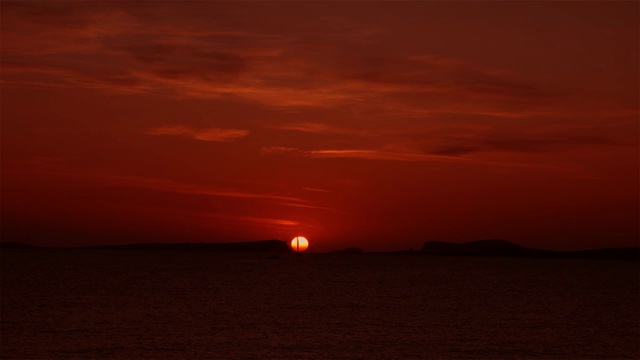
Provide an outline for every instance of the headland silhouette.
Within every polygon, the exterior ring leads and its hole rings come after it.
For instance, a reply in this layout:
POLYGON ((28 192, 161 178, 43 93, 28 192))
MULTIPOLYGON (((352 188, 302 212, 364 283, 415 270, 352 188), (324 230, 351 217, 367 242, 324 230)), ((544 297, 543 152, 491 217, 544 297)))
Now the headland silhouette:
MULTIPOLYGON (((358 254, 378 254, 444 256, 536 258, 578 259, 594 259, 640 261, 640 247, 606 248, 572 251, 561 251, 526 247, 509 241, 497 239, 488 239, 461 243, 434 241, 426 241, 420 251, 410 250, 404 250, 380 252, 367 252, 360 248, 350 247, 319 254, 343 254, 347 255, 358 254)), ((26 250, 49 249, 79 249, 102 250, 122 250, 185 251, 222 252, 291 253, 291 249, 286 241, 278 240, 262 240, 262 241, 207 243, 142 243, 64 247, 52 247, 38 246, 20 242, 0 242, 0 249, 22 249, 26 250)))

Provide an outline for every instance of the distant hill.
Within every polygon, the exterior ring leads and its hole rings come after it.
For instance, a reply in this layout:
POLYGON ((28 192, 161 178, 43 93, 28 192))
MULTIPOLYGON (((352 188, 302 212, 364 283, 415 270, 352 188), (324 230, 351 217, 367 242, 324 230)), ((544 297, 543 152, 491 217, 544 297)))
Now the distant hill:
POLYGON ((186 251, 216 251, 239 252, 291 252, 287 242, 279 240, 266 240, 262 241, 242 242, 218 243, 147 243, 135 244, 115 245, 95 246, 85 248, 100 249, 129 250, 163 250, 186 251))
MULTIPOLYGON (((242 242, 220 243, 147 243, 114 245, 103 245, 67 248, 70 249, 91 249, 114 250, 162 250, 185 251, 217 251, 240 252, 274 252, 278 253, 291 251, 286 241, 277 240, 263 240, 265 241, 242 242)), ((40 249, 41 247, 29 245, 21 243, 5 242, 0 242, 0 248, 5 249, 40 249)))
MULTIPOLYGON (((402 255, 406 254, 417 255, 450 256, 508 257, 531 258, 603 259, 617 260, 640 261, 640 247, 616 248, 606 248, 577 251, 557 251, 525 247, 508 241, 496 239, 491 239, 462 243, 456 243, 436 241, 426 241, 420 251, 409 250, 375 253, 368 254, 395 254, 402 255)), ((62 250, 67 249, 125 250, 191 251, 210 252, 247 252, 270 253, 288 253, 292 251, 286 241, 276 240, 265 240, 263 241, 219 243, 144 243, 132 244, 55 248, 36 246, 18 242, 0 242, 0 249, 23 249, 27 250, 50 249, 62 250)), ((360 248, 351 247, 327 253, 328 254, 367 254, 360 248)))
POLYGON ((422 252, 426 254, 433 255, 466 256, 520 256, 525 257, 550 255, 553 251, 529 248, 503 240, 493 239, 488 240, 483 240, 464 243, 456 243, 433 241, 425 242, 422 248, 422 252))
POLYGON ((39 248, 36 246, 18 242, 0 242, 0 249, 28 249, 39 248))
POLYGON ((496 239, 491 239, 461 243, 455 243, 435 241, 431 241, 425 242, 422 248, 422 253, 427 255, 450 256, 482 256, 505 257, 546 258, 565 258, 588 259, 600 259, 621 260, 640 261, 640 247, 622 248, 608 248, 578 251, 557 251, 525 247, 508 241, 496 239))
POLYGON ((619 260, 640 261, 640 247, 630 247, 626 248, 607 248, 569 252, 564 252, 565 257, 580 259, 604 259, 619 260))

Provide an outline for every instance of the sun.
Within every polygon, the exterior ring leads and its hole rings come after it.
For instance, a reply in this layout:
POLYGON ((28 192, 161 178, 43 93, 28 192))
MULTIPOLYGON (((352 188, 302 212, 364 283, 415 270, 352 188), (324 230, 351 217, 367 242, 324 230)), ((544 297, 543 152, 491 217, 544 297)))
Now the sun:
POLYGON ((300 236, 297 236, 291 240, 290 245, 290 246, 294 252, 298 253, 307 250, 309 244, 308 240, 304 237, 300 236))

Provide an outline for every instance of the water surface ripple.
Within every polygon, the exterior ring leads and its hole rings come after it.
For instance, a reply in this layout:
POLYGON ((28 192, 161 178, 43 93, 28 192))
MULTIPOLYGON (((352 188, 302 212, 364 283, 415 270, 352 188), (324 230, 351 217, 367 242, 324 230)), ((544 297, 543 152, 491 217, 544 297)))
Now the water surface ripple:
POLYGON ((1 261, 1 335, 0 359, 157 359, 161 358, 212 359, 639 359, 639 280, 638 263, 618 261, 486 258, 455 258, 412 255, 328 255, 308 254, 271 259, 266 254, 83 250, 3 250, 1 261))

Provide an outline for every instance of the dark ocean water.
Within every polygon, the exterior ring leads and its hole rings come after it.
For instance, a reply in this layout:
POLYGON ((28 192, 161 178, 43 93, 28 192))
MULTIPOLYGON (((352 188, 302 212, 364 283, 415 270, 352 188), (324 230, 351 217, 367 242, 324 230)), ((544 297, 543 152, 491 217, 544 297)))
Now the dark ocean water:
POLYGON ((0 358, 61 359, 204 359, 561 359, 636 359, 640 357, 640 290, 638 262, 542 259, 454 258, 407 255, 304 255, 270 259, 264 254, 84 250, 42 251, 3 250, 1 256, 0 358))

